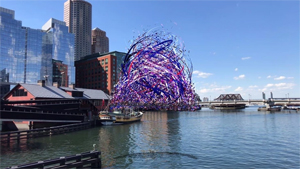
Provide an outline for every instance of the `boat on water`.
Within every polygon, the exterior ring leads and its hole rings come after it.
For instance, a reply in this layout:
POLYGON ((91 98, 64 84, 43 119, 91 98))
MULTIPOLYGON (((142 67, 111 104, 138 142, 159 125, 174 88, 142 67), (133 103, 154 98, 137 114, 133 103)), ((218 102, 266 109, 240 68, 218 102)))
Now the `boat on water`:
POLYGON ((110 115, 108 111, 102 111, 100 112, 99 113, 99 117, 98 122, 99 120, 101 124, 104 125, 111 125, 116 121, 116 117, 111 115, 110 115))
POLYGON ((277 106, 267 108, 266 106, 262 106, 264 107, 260 107, 259 106, 258 111, 271 111, 269 112, 277 111, 281 111, 281 107, 275 107, 277 106))
POLYGON ((130 123, 140 121, 142 119, 143 113, 140 111, 134 111, 133 109, 129 109, 127 110, 117 110, 113 111, 113 114, 116 118, 115 123, 130 123))

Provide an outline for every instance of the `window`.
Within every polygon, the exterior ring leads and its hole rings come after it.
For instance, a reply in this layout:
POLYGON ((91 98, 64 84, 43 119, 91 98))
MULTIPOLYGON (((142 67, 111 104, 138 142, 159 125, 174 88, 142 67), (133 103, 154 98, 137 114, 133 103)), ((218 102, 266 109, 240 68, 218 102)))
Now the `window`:
POLYGON ((106 57, 105 62, 106 65, 108 63, 108 59, 106 57))
POLYGON ((106 65, 105 70, 106 71, 108 71, 108 67, 106 65))
POLYGON ((18 96, 27 96, 27 92, 24 91, 24 89, 19 89, 13 92, 13 97, 18 96))
POLYGON ((104 60, 102 60, 102 65, 104 65, 104 60))

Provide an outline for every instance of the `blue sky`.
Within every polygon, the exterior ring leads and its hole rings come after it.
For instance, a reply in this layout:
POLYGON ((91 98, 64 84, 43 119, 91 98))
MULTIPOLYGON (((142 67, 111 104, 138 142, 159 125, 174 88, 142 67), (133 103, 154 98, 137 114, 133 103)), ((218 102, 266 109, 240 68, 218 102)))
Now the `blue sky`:
MULTIPOLYGON (((183 40, 186 49, 190 51, 189 57, 192 61, 194 70, 193 79, 197 92, 201 97, 216 98, 221 94, 232 93, 240 93, 244 99, 261 99, 262 90, 266 93, 266 97, 270 97, 271 90, 274 97, 300 97, 300 87, 299 26, 299 1, 293 1, 177 1, 130 1, 88 0, 92 5, 92 28, 98 27, 106 32, 110 40, 110 51, 116 51, 126 52, 130 45, 130 41, 140 33, 151 28, 163 25, 165 31, 170 32, 183 40)), ((0 0, 0 6, 15 11, 15 18, 22 21, 24 26, 39 29, 51 18, 63 20, 63 5, 66 0, 53 0, 49 1, 43 0, 0 0)))

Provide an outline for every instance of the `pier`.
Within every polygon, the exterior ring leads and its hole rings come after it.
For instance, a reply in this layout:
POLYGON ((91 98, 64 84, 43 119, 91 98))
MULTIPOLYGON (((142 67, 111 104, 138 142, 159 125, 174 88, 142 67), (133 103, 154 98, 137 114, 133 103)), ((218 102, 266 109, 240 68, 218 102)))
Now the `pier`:
POLYGON ((59 157, 59 158, 42 161, 14 166, 12 166, 5 169, 17 169, 32 168, 36 168, 40 169, 41 168, 54 169, 73 168, 101 168, 101 152, 97 151, 89 151, 91 152, 87 152, 79 154, 63 157, 59 157))
POLYGON ((1 144, 4 143, 10 144, 10 142, 15 140, 19 143, 21 139, 27 139, 39 137, 66 133, 81 130, 90 128, 92 124, 89 122, 83 122, 85 123, 71 124, 53 127, 43 128, 28 130, 19 131, 5 132, 1 132, 1 144))

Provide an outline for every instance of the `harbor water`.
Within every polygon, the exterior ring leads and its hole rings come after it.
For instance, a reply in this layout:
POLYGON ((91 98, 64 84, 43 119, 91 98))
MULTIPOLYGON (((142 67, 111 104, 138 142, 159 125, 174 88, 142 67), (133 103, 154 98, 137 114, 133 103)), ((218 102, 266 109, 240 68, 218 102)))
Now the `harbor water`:
POLYGON ((252 107, 241 110, 227 111, 204 109, 194 112, 145 112, 142 121, 130 124, 97 127, 85 130, 64 134, 26 140, 21 140, 20 144, 12 143, 8 146, 4 144, 1 145, 1 155, 0 168, 66 156, 93 150, 93 144, 96 144, 96 149, 102 152, 102 168, 221 168, 284 168, 288 169, 295 168, 300 168, 300 113, 295 111, 267 112, 261 112, 257 111, 257 107, 252 107))

